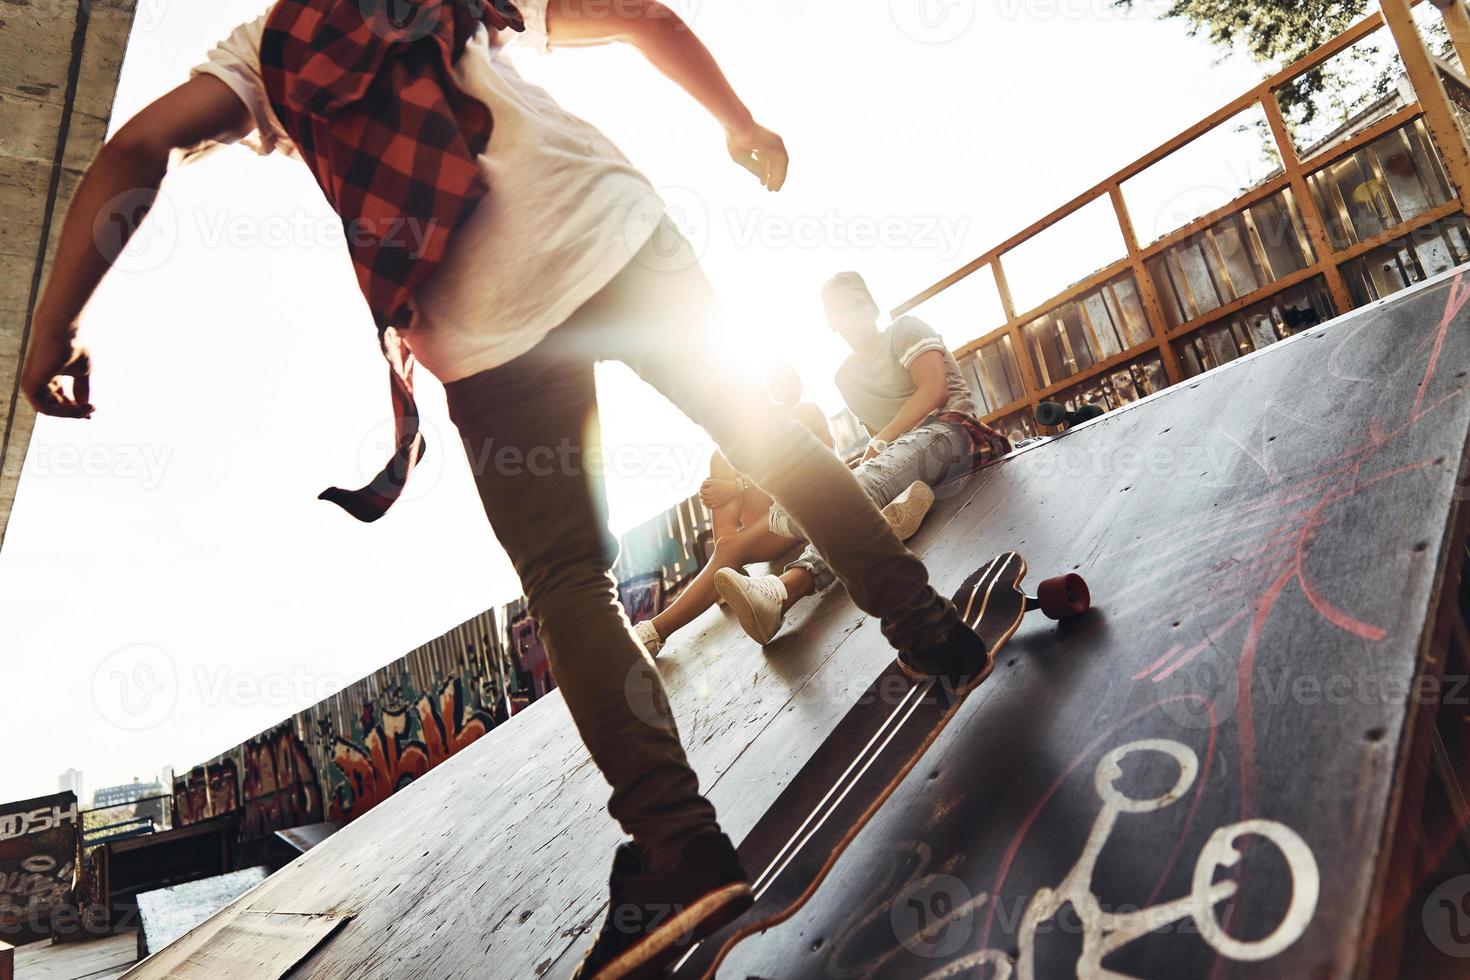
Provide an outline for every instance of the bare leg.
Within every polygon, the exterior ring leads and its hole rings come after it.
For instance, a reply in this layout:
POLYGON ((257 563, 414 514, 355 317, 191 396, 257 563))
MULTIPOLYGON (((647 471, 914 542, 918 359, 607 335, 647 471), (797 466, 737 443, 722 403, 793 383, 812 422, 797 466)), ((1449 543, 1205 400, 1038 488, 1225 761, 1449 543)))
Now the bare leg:
MULTIPOLYGON (((737 496, 724 504, 710 509, 713 537, 717 543, 721 539, 736 533, 742 525, 742 499, 737 496)), ((716 451, 710 460, 710 478, 733 481, 738 475, 725 457, 723 453, 716 451)))
MULTIPOLYGON (((773 503, 772 498, 749 480, 743 494, 719 507, 711 509, 713 538, 717 540, 748 526, 767 523, 767 515, 773 503)), ((723 453, 717 451, 712 457, 710 472, 712 478, 733 481, 741 475, 729 462, 723 453)))
POLYGON ((652 620, 661 640, 666 640, 676 631, 691 622, 716 602, 715 573, 723 568, 742 566, 756 562, 774 560, 790 550, 797 544, 796 540, 775 534, 763 523, 749 524, 736 533, 716 540, 714 554, 706 565, 675 601, 652 620))
POLYGON ((768 526, 768 513, 773 504, 772 498, 757 486, 749 482, 743 496, 743 505, 741 513, 742 526, 768 526))
POLYGON ((782 605, 782 612, 787 611, 799 600, 814 593, 816 589, 816 578, 808 569, 798 566, 792 566, 778 576, 785 587, 787 596, 782 605))

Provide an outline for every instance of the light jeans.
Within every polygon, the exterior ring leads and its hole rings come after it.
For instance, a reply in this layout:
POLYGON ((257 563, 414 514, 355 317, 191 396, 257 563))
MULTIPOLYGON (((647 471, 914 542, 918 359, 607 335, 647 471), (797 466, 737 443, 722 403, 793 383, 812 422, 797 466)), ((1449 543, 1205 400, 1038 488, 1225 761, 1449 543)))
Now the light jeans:
MULTIPOLYGON (((881 454, 865 462, 853 471, 858 483, 878 508, 885 506, 917 480, 934 487, 967 475, 971 456, 970 440, 964 430, 951 422, 933 419, 918 426, 894 440, 881 454)), ((786 566, 786 570, 802 567, 813 576, 818 590, 825 589, 836 580, 833 572, 814 546, 808 545, 801 555, 786 566)), ((769 513, 769 526, 774 533, 798 539, 804 537, 781 507, 773 506, 769 513)))

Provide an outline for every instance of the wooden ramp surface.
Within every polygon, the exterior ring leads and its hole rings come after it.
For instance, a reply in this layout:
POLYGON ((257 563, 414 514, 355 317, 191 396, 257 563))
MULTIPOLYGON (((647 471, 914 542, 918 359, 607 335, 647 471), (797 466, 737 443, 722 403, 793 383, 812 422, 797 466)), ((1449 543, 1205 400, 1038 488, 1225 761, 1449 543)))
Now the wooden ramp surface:
MULTIPOLYGON (((114 980, 124 974, 137 960, 137 936, 134 930, 126 930, 107 936, 79 941, 55 943, 48 939, 16 948, 14 954, 14 977, 18 980, 114 980)), ((0 979, 11 980, 1 968, 0 979)))
MULTIPOLYGON (((1340 977, 1360 970, 1389 867, 1386 835, 1404 795, 1418 792, 1403 763, 1417 708, 1410 681, 1443 670, 1431 632, 1442 617, 1442 585, 1460 553, 1461 462, 1470 425, 1470 287, 1454 276, 1439 279, 1100 419, 1052 443, 1013 455, 940 503, 914 543, 943 591, 1001 550, 1020 550, 1036 578, 1076 569, 1089 579, 1097 611, 1073 625, 1029 618, 988 680, 796 918, 740 947, 721 973, 736 978, 1094 976, 1104 968, 1135 977, 1340 977)), ((131 979, 195 975, 179 967, 225 937, 240 944, 253 916, 269 913, 346 921, 291 973, 306 979, 566 976, 600 916, 616 829, 602 811, 607 791, 553 695, 371 811, 134 971, 131 979)), ((732 836, 740 838, 891 657, 875 624, 859 615, 839 589, 806 604, 764 656, 719 609, 675 640, 660 661, 689 753, 732 836)))

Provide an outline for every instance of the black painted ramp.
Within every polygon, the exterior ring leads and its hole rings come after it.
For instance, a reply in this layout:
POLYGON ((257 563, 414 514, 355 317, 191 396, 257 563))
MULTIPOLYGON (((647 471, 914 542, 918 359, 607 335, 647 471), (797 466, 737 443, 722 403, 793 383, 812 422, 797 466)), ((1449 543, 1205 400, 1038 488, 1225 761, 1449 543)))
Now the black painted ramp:
POLYGON ((1405 734, 1419 700, 1413 678, 1442 670, 1432 638, 1448 564, 1456 560, 1462 483, 1457 481, 1470 418, 1470 311, 1460 312, 1470 288, 1455 277, 1361 313, 1110 416, 994 469, 930 554, 942 566, 952 551, 984 556, 1014 545, 1040 575, 1076 568, 1088 578, 1098 610, 1089 621, 1061 625, 1028 620, 1010 646, 1005 662, 849 853, 805 912, 732 955, 721 975, 773 977, 1098 976, 1103 969, 1134 977, 1336 977, 1369 967, 1361 954, 1390 865, 1385 835, 1404 786, 1405 734))
MULTIPOLYGON (((940 503, 914 543, 946 592, 998 551, 1022 551, 1035 579, 1076 569, 1089 580, 1097 611, 1069 625, 1029 618, 1001 663, 797 917, 740 947, 721 972, 731 978, 1098 977, 1325 978, 1367 974, 1380 919, 1402 918, 1405 863, 1391 857, 1392 830, 1423 796, 1422 709, 1410 682, 1442 672, 1448 579, 1464 535, 1459 474, 1470 423, 1470 287, 1448 276, 1295 338, 1004 460, 940 503)), ((351 920, 291 974, 303 978, 566 977, 600 917, 615 830, 601 810, 607 794, 554 694, 336 834, 129 976, 181 976, 223 937, 248 947, 250 913, 326 915, 351 920)), ((675 640, 660 662, 691 758, 734 837, 747 831, 891 657, 879 633, 838 590, 806 605, 764 655, 717 609, 675 640)))

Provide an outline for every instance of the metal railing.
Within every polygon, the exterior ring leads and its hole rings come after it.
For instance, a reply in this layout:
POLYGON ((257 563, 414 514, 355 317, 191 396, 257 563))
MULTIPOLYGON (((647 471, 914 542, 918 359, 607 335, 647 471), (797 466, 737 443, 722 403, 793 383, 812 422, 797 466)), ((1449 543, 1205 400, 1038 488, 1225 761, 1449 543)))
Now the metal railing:
MULTIPOLYGON (((1290 290, 1315 286, 1330 302, 1330 310, 1292 310, 1309 319, 1341 314, 1375 297, 1365 265, 1385 246, 1434 228, 1466 211, 1470 164, 1460 120, 1470 118, 1470 86, 1457 71, 1430 54, 1414 21, 1411 0, 1382 0, 1381 9, 1177 135, 896 307, 894 317, 914 310, 983 269, 991 271, 1005 321, 955 350, 987 406, 986 418, 1018 436, 1037 434, 1032 411, 1044 399, 1092 401, 1100 384, 1119 403, 1182 380, 1196 369, 1205 332, 1290 290), (1237 117, 1260 110, 1280 167, 1230 200, 1149 243, 1140 242, 1124 196, 1125 183, 1237 117), (1380 103, 1359 129, 1323 145, 1299 149, 1283 115, 1278 93, 1384 27, 1391 35, 1413 95, 1400 106, 1380 103), (1017 310, 1007 279, 1004 257, 1084 208, 1105 198, 1117 223, 1125 254, 1036 305, 1017 310), (1332 184, 1333 168, 1396 138, 1427 144, 1429 161, 1410 147, 1408 157, 1428 188, 1442 182, 1443 191, 1405 215, 1384 207, 1388 218, 1366 235, 1352 234, 1352 213, 1332 184), (1285 213, 1290 230, 1284 243, 1301 254, 1282 271, 1247 256, 1256 275, 1247 274, 1245 288, 1228 281, 1207 283, 1218 295, 1197 313, 1181 300, 1178 277, 1170 278, 1170 261, 1186 250, 1200 250, 1205 270, 1228 266, 1217 244, 1216 228, 1250 254, 1263 252, 1252 212, 1264 209, 1285 213), (1122 319, 1124 328, 1104 337, 1084 304, 1103 310, 1106 319, 1122 319), (1108 376, 1133 367, 1137 390, 1118 394, 1108 376), (1084 357, 1073 356, 1069 328, 1088 349, 1084 357), (1041 342, 1056 334, 1052 351, 1041 342)), ((1455 0, 1443 17, 1457 48, 1467 36, 1463 0, 1455 0)), ((1470 260, 1470 232, 1454 231, 1450 252, 1459 261, 1470 260)), ((1238 338, 1243 353, 1264 338, 1238 338)), ((1366 201, 1374 207, 1372 178, 1367 180, 1366 201)))

